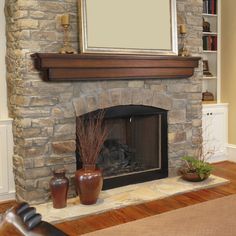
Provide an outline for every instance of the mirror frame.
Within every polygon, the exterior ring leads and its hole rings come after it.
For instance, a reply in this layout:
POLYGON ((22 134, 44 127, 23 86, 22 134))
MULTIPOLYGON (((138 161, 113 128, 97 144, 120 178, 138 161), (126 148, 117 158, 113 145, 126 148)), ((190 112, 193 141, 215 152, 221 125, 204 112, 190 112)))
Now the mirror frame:
MULTIPOLYGON (((88 43, 88 26, 89 28, 88 17, 87 8, 86 6, 87 0, 78 0, 78 2, 79 8, 78 6, 79 14, 79 33, 80 47, 80 51, 82 54, 93 53, 102 53, 125 54, 136 54, 159 55, 178 55, 177 29, 177 21, 176 4, 176 0, 169 0, 170 6, 170 24, 171 28, 169 32, 170 32, 170 50, 166 49, 158 48, 158 45, 157 46, 158 49, 144 48, 137 48, 137 49, 122 47, 117 48, 109 46, 110 47, 89 46, 88 43)), ((147 1, 143 0, 143 4, 147 4, 147 1)), ((106 7, 105 11, 110 11, 106 7)), ((150 35, 146 37, 151 37, 150 35)), ((132 8, 131 11, 132 13, 132 8)))

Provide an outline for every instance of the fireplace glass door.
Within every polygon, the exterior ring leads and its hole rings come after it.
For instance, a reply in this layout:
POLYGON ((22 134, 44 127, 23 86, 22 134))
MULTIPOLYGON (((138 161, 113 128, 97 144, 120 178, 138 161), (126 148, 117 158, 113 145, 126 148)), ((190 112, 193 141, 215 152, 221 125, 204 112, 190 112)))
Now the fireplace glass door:
MULTIPOLYGON (((105 109, 104 125, 108 128, 109 134, 104 144, 98 159, 97 166, 102 170, 104 178, 104 189, 116 187, 128 184, 136 183, 165 177, 168 175, 167 140, 167 111, 153 107, 129 105, 130 106, 118 106, 105 109)), ((94 116, 90 112, 89 117, 94 116)), ((95 116, 98 111, 95 111, 94 114, 95 116)))

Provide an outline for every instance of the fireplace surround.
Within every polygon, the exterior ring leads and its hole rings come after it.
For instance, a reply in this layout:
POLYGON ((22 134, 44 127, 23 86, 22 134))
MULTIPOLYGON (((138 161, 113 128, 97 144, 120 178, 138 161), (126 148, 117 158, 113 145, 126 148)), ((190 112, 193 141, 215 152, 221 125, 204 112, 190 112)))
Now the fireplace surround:
MULTIPOLYGON (((191 58, 175 58, 179 62, 172 61, 172 66, 177 72, 184 71, 184 76, 169 75, 163 77, 163 71, 169 72, 170 61, 162 57, 162 69, 159 62, 157 67, 146 66, 149 70, 150 75, 145 77, 145 72, 140 76, 140 64, 136 64, 126 68, 127 73, 136 73, 131 77, 127 76, 120 78, 113 76, 113 79, 97 79, 95 74, 93 80, 62 80, 58 82, 54 80, 47 81, 42 79, 41 74, 35 67, 31 55, 37 52, 48 52, 56 54, 62 43, 62 35, 59 18, 63 13, 68 12, 72 15, 72 26, 71 37, 73 47, 77 48, 77 0, 67 1, 42 1, 36 0, 22 1, 8 0, 6 4, 7 48, 6 59, 7 65, 8 99, 9 114, 13 119, 14 154, 13 159, 13 167, 16 186, 16 194, 18 199, 34 203, 46 202, 50 199, 49 188, 49 181, 55 168, 67 168, 67 175, 70 179, 70 197, 75 196, 73 184, 73 178, 76 167, 75 149, 76 145, 76 117, 100 109, 122 105, 137 105, 150 106, 168 111, 168 166, 169 176, 176 175, 176 171, 180 165, 180 156, 193 154, 199 145, 201 138, 201 86, 202 68, 194 69, 195 65, 191 68, 182 62, 189 61, 187 65, 191 64, 191 58), (158 76, 151 71, 159 72, 158 76)), ((197 1, 182 0, 177 2, 178 23, 186 23, 188 30, 186 37, 186 45, 193 56, 201 56, 202 4, 197 1)), ((71 59, 66 62, 72 65, 73 59, 82 55, 64 55, 71 59)), ((120 67, 111 69, 119 72, 120 67)), ((72 75, 75 70, 67 69, 72 75)), ((53 71, 47 75, 55 76, 53 71)), ((98 68, 93 68, 95 73, 98 68)), ((56 75, 61 75, 58 70, 56 75)))

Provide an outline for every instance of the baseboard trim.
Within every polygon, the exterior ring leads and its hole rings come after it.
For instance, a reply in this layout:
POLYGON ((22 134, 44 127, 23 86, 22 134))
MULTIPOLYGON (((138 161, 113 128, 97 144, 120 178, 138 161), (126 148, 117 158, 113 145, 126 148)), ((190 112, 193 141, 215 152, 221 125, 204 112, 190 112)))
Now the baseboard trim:
POLYGON ((214 156, 207 161, 210 163, 215 163, 225 161, 229 160, 228 159, 228 155, 227 154, 224 154, 220 155, 214 156))
POLYGON ((11 192, 0 194, 0 203, 2 201, 15 200, 16 199, 15 195, 15 191, 13 192, 11 192))
POLYGON ((232 144, 228 144, 228 160, 234 162, 236 162, 236 145, 232 144))

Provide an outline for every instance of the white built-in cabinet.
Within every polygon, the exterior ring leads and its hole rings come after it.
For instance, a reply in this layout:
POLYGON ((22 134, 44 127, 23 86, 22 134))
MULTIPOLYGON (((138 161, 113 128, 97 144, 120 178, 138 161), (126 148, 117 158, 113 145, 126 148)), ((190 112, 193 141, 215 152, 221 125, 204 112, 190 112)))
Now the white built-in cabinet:
POLYGON ((13 167, 12 162, 13 150, 12 145, 13 147, 12 134, 12 122, 9 118, 9 120, 0 120, 0 201, 3 200, 11 199, 15 198, 14 180, 13 175, 13 167))
POLYGON ((219 104, 207 104, 203 105, 202 116, 202 122, 203 144, 203 153, 204 153, 211 151, 213 153, 210 157, 209 162, 217 162, 225 160, 229 159, 228 158, 227 154, 228 134, 228 104, 223 104, 217 103, 219 104))
POLYGON ((203 21, 207 22, 209 28, 203 27, 202 37, 203 49, 203 67, 202 90, 203 93, 207 91, 214 95, 214 101, 203 101, 202 116, 203 149, 205 153, 210 151, 214 152, 209 161, 212 162, 216 162, 220 161, 227 160, 228 156, 227 154, 228 138, 228 104, 221 103, 221 79, 223 79, 221 76, 221 66, 220 68, 221 60, 221 56, 220 52, 221 48, 221 19, 220 15, 221 9, 221 0, 203 0, 203 14, 202 12, 203 21), (205 70, 207 64, 209 73, 209 75, 205 70))

